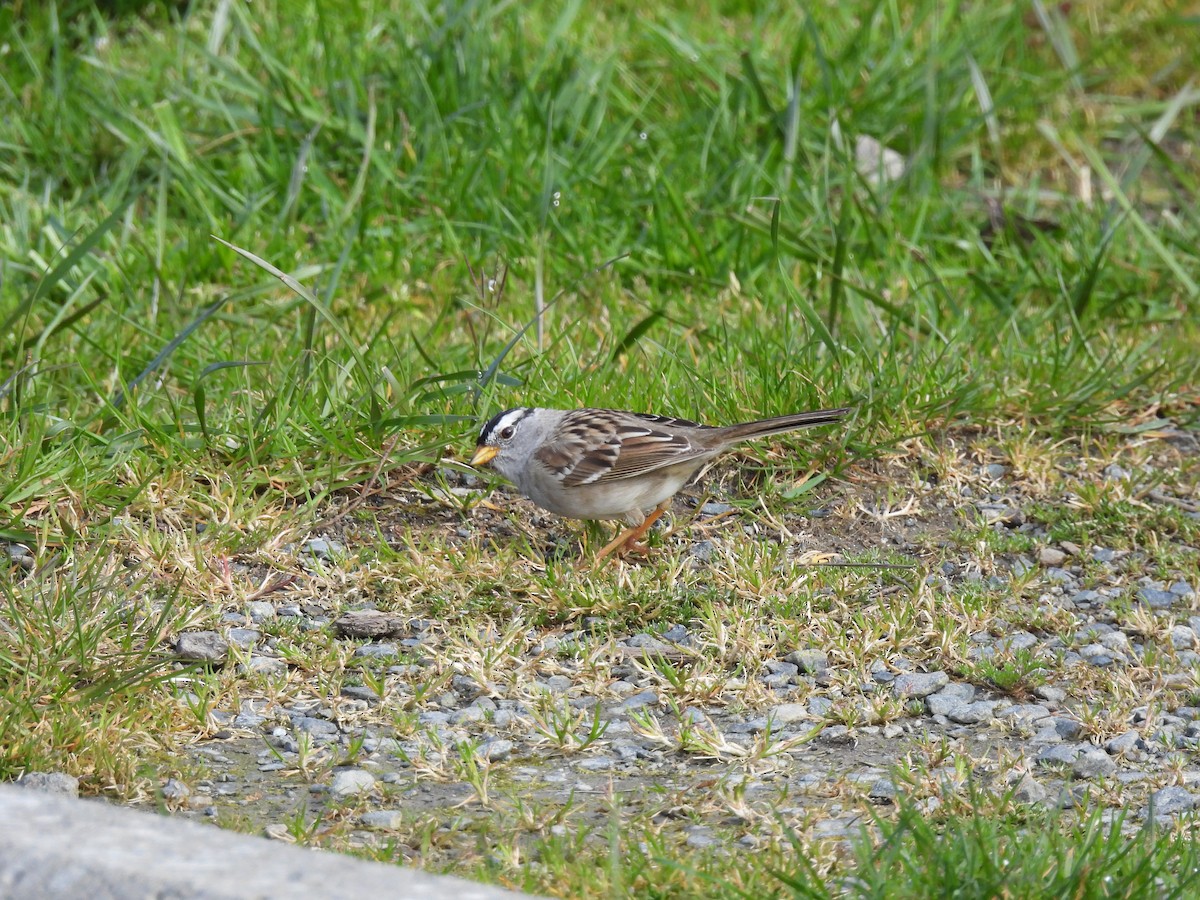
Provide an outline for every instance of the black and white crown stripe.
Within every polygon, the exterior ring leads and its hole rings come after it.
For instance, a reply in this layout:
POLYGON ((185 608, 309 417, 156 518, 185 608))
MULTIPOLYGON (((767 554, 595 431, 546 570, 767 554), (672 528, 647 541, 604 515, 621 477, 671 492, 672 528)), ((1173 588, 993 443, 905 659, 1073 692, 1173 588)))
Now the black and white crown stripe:
POLYGON ((509 427, 514 427, 533 412, 532 408, 519 407, 508 409, 496 414, 481 428, 478 439, 476 444, 483 445, 489 443, 494 435, 509 427))

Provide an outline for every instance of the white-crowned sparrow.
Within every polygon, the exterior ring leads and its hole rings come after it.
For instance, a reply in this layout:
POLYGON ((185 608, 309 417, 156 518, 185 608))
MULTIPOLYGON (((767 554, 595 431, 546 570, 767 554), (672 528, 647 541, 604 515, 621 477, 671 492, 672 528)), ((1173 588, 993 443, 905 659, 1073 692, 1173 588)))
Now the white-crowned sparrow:
POLYGON ((725 426, 709 426, 678 418, 605 409, 564 410, 520 407, 499 412, 481 428, 471 465, 490 464, 538 506, 564 517, 583 519, 622 519, 631 527, 599 552, 598 561, 617 548, 633 549, 676 494, 703 467, 734 445, 747 440, 838 421, 849 412, 849 408, 826 409, 725 426))

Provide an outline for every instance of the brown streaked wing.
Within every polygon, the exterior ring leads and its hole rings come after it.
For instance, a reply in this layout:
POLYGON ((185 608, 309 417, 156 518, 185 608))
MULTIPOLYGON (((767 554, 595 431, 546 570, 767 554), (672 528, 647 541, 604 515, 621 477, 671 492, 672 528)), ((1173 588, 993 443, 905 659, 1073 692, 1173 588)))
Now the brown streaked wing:
POLYGON ((554 446, 545 446, 535 453, 539 460, 562 477, 564 485, 575 486, 631 477, 706 454, 706 448, 695 446, 684 436, 653 427, 653 423, 682 425, 684 421, 640 414, 635 422, 628 414, 615 414, 606 410, 579 410, 566 417, 560 427, 554 446))

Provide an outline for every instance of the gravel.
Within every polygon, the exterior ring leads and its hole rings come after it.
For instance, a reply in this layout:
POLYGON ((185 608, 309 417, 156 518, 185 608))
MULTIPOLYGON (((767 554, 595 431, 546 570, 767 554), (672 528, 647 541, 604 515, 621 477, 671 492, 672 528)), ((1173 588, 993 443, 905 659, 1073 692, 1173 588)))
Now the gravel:
MULTIPOLYGON (((217 630, 184 632, 172 647, 179 658, 222 664, 231 652, 256 679, 210 712, 209 740, 186 747, 195 777, 159 781, 161 796, 179 816, 253 818, 263 832, 286 840, 299 809, 309 822, 344 819, 381 846, 418 822, 437 822, 437 840, 468 856, 477 850, 468 820, 494 821, 498 810, 574 810, 546 830, 566 837, 581 822, 606 822, 616 796, 692 848, 737 853, 761 847, 776 814, 835 840, 857 835, 865 820, 856 803, 885 806, 910 793, 923 808, 936 809, 943 782, 958 791, 961 771, 1009 791, 1018 803, 1085 811, 1101 804, 1167 820, 1185 814, 1200 803, 1200 711, 1191 705, 1200 648, 1194 569, 1151 565, 1145 551, 1063 540, 1048 532, 1019 488, 1025 477, 1018 465, 976 465, 979 476, 934 529, 917 514, 870 521, 870 545, 912 560, 916 612, 915 633, 963 631, 952 652, 909 652, 903 620, 890 621, 889 599, 873 609, 889 621, 846 619, 846 638, 817 643, 805 625, 837 603, 877 602, 900 580, 884 572, 810 595, 805 568, 759 573, 809 606, 787 623, 715 621, 697 612, 630 621, 602 610, 542 616, 541 598, 520 597, 512 607, 526 624, 470 620, 422 621, 388 606, 388 594, 331 596, 314 604, 315 592, 239 604, 217 630), (290 635, 309 633, 337 647, 344 684, 306 670, 287 649, 290 635), (966 547, 952 539, 965 514, 996 536, 998 549, 966 547), (469 664, 460 653, 478 647, 481 659, 499 659, 502 638, 518 648, 516 664, 469 664), (988 673, 1018 663, 1031 666, 1019 684, 1001 691, 988 673), (735 636, 742 630, 769 637, 758 655, 741 656, 735 636), (979 615, 961 597, 982 598, 1012 613, 979 615), (916 760, 931 771, 897 778, 896 766, 916 760), (932 746, 954 759, 927 763, 932 746), (489 806, 478 801, 483 778, 488 778, 489 806)), ((723 529, 744 529, 734 508, 709 503, 710 532, 676 535, 683 570, 695 574, 732 566, 723 529)), ((309 566, 345 573, 357 566, 353 542, 328 536, 300 543, 309 566)), ((819 527, 826 547, 844 539, 846 509, 831 501, 818 515, 788 519, 795 535, 819 527)), ((631 603, 677 609, 671 585, 656 595, 637 578, 619 588, 631 603)), ((1106 477, 1104 490, 1125 491, 1143 475, 1106 477)), ((934 510, 943 497, 932 495, 921 503, 934 510)))

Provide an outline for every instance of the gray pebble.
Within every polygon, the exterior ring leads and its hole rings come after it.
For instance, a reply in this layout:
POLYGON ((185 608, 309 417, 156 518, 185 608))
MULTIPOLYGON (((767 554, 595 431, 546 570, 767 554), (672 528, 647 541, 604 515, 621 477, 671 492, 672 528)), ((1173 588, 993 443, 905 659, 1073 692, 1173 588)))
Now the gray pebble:
POLYGON ((505 739, 494 739, 484 743, 479 747, 477 752, 484 758, 491 762, 497 762, 506 759, 511 755, 515 745, 513 741, 505 739))
POLYGON ((307 716, 297 718, 295 725, 297 730, 315 737, 335 737, 340 733, 336 724, 325 719, 307 716))
POLYGON ((321 560, 327 560, 333 557, 345 554, 346 547, 336 540, 329 540, 322 538, 314 538, 305 542, 302 546, 302 551, 308 553, 321 560))
MULTIPOLYGON (((774 706, 767 715, 775 727, 787 725, 810 720, 813 716, 811 709, 811 703, 816 700, 826 698, 813 698, 808 705, 801 703, 787 703, 774 706)), ((825 702, 832 706, 831 702, 827 700, 825 702)))
POLYGON ((655 691, 643 691, 625 699, 617 708, 620 711, 626 712, 642 708, 647 706, 656 705, 660 702, 659 697, 655 691))
POLYGON ((1030 804, 1039 804, 1045 802, 1049 794, 1048 790, 1027 772, 1022 778, 1013 792, 1013 797, 1019 802, 1030 804))
POLYGON ((388 658, 398 655, 398 649, 396 644, 392 643, 369 643, 359 646, 354 653, 354 657, 359 658, 367 658, 371 659, 388 658))
POLYGON ((285 660, 279 658, 256 655, 251 657, 249 661, 243 666, 243 671, 267 675, 277 675, 286 674, 288 666, 285 660))
POLYGON ((362 814, 358 820, 361 825, 367 828, 382 830, 397 830, 403 827, 404 819, 401 810, 372 810, 362 814))
POLYGON ((662 639, 674 643, 684 643, 688 642, 690 637, 688 629, 684 626, 680 624, 674 624, 662 634, 662 639))
POLYGON ((794 650, 783 657, 784 661, 796 665, 799 671, 808 674, 822 674, 829 670, 828 656, 825 652, 815 649, 794 650))
POLYGON ((628 647, 640 649, 653 652, 662 652, 667 650, 669 646, 656 637, 647 633, 640 633, 632 636, 625 642, 628 647))
POLYGON ((169 803, 181 803, 187 800, 191 796, 192 792, 190 788, 183 782, 174 778, 170 778, 163 786, 160 793, 163 799, 169 803))
POLYGON ((1051 722, 1057 733, 1066 741, 1073 741, 1078 739, 1082 735, 1083 729, 1082 723, 1077 720, 1066 717, 1059 716, 1052 718, 1051 722))
POLYGON ((976 701, 972 703, 959 705, 946 713, 947 718, 959 724, 976 724, 989 721, 994 717, 995 701, 976 701))
POLYGON ((277 613, 273 604, 266 601, 249 601, 245 608, 246 616, 256 623, 262 623, 275 618, 277 613))
POLYGON ((1196 634, 1191 627, 1180 625, 1176 625, 1171 628, 1170 635, 1170 641, 1173 648, 1179 650, 1190 649, 1196 645, 1196 634))
POLYGON ((214 631, 182 632, 176 640, 174 649, 177 656, 185 660, 208 662, 223 662, 226 658, 229 651, 229 644, 221 635, 214 631))
POLYGON ((886 778, 880 778, 873 783, 868 793, 869 798, 873 801, 890 803, 894 801, 897 793, 897 789, 894 783, 886 778))
POLYGON ((1039 550, 1038 556, 1038 560, 1043 566, 1054 567, 1060 567, 1066 560, 1066 553, 1059 549, 1048 547, 1044 547, 1039 550))
POLYGON ((375 778, 371 773, 361 769, 341 769, 334 774, 330 787, 330 792, 335 799, 342 800, 371 792, 375 785, 375 778))
POLYGON ((976 688, 972 685, 965 683, 954 682, 948 684, 940 690, 926 697, 926 706, 929 712, 934 715, 947 715, 951 709, 968 704, 974 699, 976 688))
POLYGON ((1141 744, 1141 736, 1137 731, 1129 730, 1105 743, 1105 750, 1111 754, 1128 754, 1139 748, 1141 744))
POLYGON ((1035 758, 1036 765, 1044 767, 1072 766, 1080 752, 1077 745, 1067 744, 1058 744, 1047 748, 1039 752, 1035 758))
POLYGON ((688 836, 686 839, 686 845, 695 849, 705 849, 721 845, 723 842, 708 829, 702 826, 696 826, 688 829, 688 836))
POLYGON ((1160 789, 1152 794, 1146 811, 1147 815, 1152 815, 1156 818, 1168 818, 1192 810, 1197 804, 1199 799, 1182 786, 1170 786, 1160 789))
POLYGON ((1180 598, 1171 592, 1158 589, 1143 587, 1138 590, 1136 595, 1137 599, 1145 603, 1152 609, 1168 609, 1180 598))
POLYGON ((824 697, 811 697, 807 705, 810 713, 813 717, 821 718, 828 714, 834 707, 834 703, 830 698, 824 697))
POLYGON ((945 687, 949 682, 949 676, 944 672, 936 671, 928 673, 913 673, 900 675, 896 677, 892 684, 893 689, 897 697, 904 698, 923 698, 945 687))
POLYGON ((79 790, 79 784, 78 779, 64 772, 26 772, 17 779, 15 784, 25 789, 41 793, 71 796, 78 796, 79 790))
POLYGON ((1074 762, 1072 768, 1076 777, 1084 779, 1091 779, 1113 775, 1117 770, 1117 765, 1105 751, 1099 748, 1092 747, 1081 752, 1074 762))
POLYGON ((1045 685, 1040 685, 1034 689, 1034 695, 1039 698, 1053 704, 1062 704, 1066 699, 1066 691, 1052 685, 1047 684, 1045 685))
POLYGON ((253 648, 261 636, 261 632, 256 629, 248 628, 239 627, 227 629, 226 638, 231 645, 236 646, 240 649, 247 650, 253 648))

